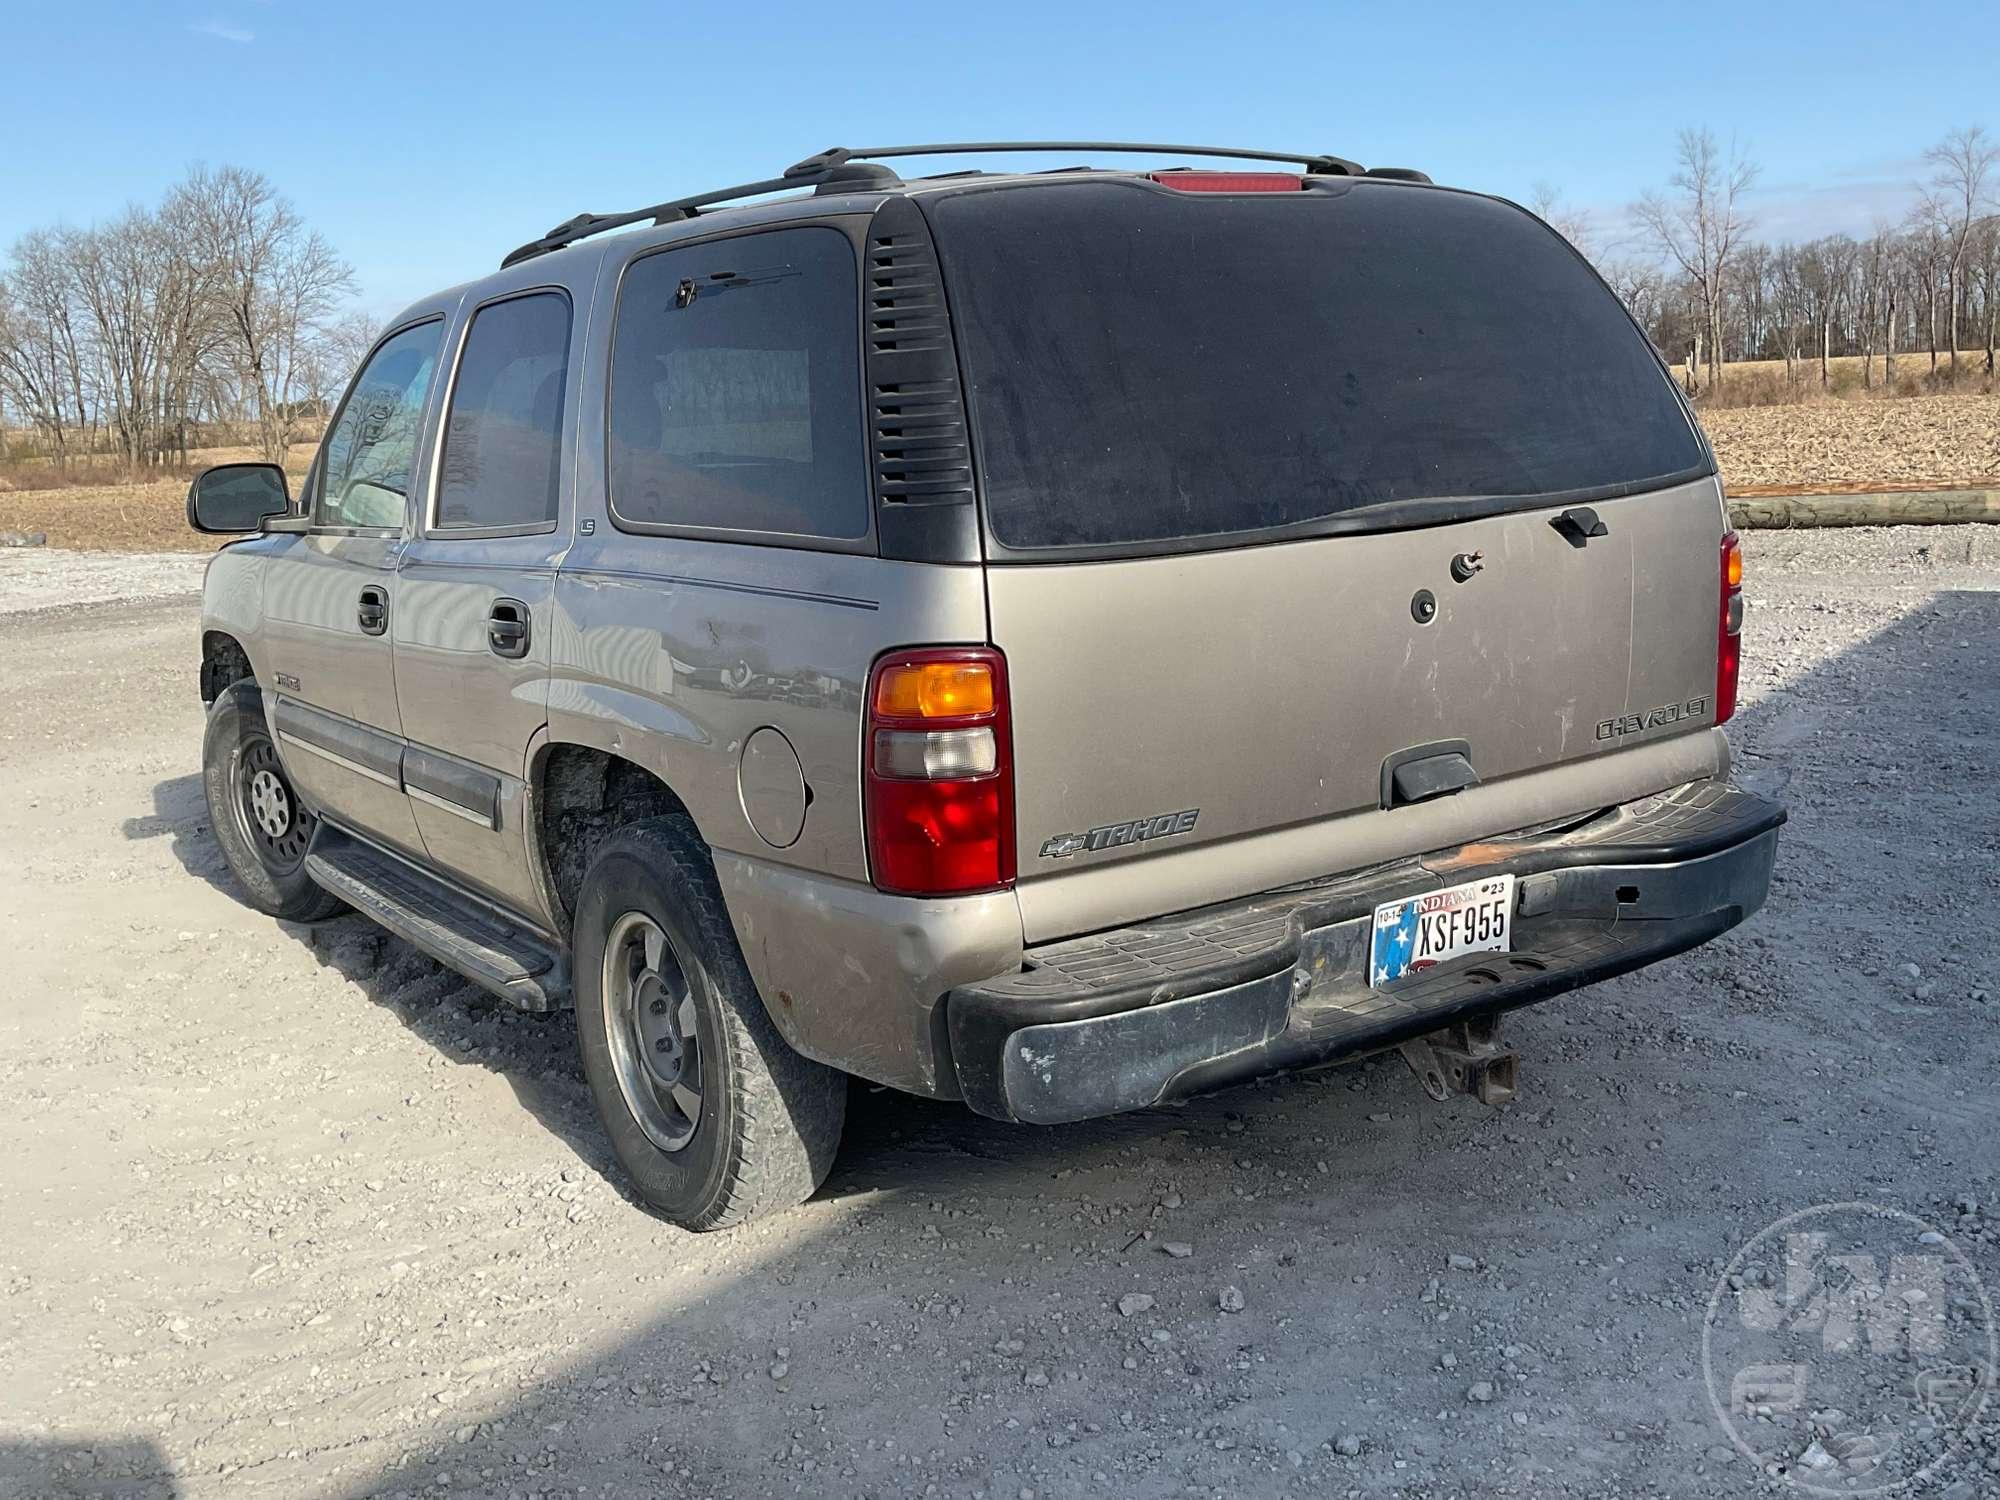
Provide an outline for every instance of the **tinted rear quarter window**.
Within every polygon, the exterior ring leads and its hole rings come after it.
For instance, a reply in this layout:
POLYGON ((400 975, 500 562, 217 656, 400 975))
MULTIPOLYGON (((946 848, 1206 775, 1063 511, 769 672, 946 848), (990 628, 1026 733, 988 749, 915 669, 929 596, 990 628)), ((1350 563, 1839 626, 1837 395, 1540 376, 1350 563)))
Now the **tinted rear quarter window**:
POLYGON ((1293 528, 1378 502, 1449 497, 1539 497, 1628 489, 1704 471, 1706 458, 1659 363, 1614 298, 1555 235, 1523 212, 1475 195, 1366 182, 1333 193, 1185 194, 1143 184, 1103 182, 967 191, 931 205, 971 396, 989 527, 1007 548, 1115 546, 1293 528))
POLYGON ((857 260, 851 241, 832 228, 808 227, 732 237, 645 256, 626 271, 619 296, 612 353, 609 484, 612 515, 625 524, 745 531, 845 540, 867 536, 872 507, 862 425, 857 260))
POLYGON ((436 501, 437 528, 504 528, 552 522, 557 518, 561 437, 571 315, 569 299, 560 293, 542 291, 479 307, 470 325, 451 392, 436 501))

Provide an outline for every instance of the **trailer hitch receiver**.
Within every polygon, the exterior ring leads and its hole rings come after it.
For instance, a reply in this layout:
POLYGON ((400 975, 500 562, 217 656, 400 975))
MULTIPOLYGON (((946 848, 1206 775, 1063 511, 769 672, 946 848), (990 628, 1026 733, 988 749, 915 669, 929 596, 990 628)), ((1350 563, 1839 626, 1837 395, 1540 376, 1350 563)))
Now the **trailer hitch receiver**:
POLYGON ((1515 1097, 1517 1078, 1517 1053, 1497 1041, 1498 1019, 1491 1017, 1459 1024, 1401 1043, 1398 1049, 1427 1094, 1440 1103, 1455 1093, 1469 1094, 1488 1106, 1504 1105, 1515 1097))

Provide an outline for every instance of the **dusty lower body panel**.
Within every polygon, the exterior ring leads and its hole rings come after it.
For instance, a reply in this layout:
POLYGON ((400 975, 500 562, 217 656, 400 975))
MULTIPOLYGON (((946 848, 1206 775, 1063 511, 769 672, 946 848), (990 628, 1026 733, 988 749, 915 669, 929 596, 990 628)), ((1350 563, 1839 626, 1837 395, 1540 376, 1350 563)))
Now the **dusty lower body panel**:
POLYGON ((886 895, 866 886, 716 850, 716 873, 748 967, 779 1030, 798 1052, 856 1075, 913 1093, 942 1098, 959 1098, 945 1031, 943 997, 953 987, 1021 967, 1023 944, 1018 906, 1011 891, 955 898, 925 899, 886 895))
POLYGON ((955 989, 947 1000, 952 1051, 963 1098, 981 1114, 1033 1123, 1060 1123, 1140 1108, 1264 1074, 1332 1062, 1570 991, 1696 946, 1748 918, 1767 896, 1783 808, 1708 780, 1625 804, 1559 832, 1481 842, 1339 878, 1029 950, 1022 971, 955 989), (1512 949, 1456 959, 1381 988, 1369 986, 1370 942, 1376 905, 1490 874, 1516 877, 1512 949))

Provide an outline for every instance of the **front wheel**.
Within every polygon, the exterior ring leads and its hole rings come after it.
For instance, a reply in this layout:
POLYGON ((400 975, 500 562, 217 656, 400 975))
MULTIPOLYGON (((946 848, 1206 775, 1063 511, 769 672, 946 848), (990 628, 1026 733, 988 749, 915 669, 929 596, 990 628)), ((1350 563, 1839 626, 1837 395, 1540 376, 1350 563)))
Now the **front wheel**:
POLYGON ((204 790, 214 832, 229 866, 254 907, 276 917, 303 922, 327 919, 345 909, 338 899, 310 880, 303 863, 317 820, 297 796, 278 758, 255 681, 243 680, 226 687, 211 705, 204 737, 204 790))
POLYGON ((819 1186, 833 1163, 845 1115, 846 1076, 796 1054, 779 1035, 754 987, 722 903, 709 852, 689 819, 675 815, 636 822, 610 839, 586 873, 573 921, 578 1031, 585 1072, 615 1153, 646 1202, 666 1218, 691 1230, 723 1228, 803 1202, 819 1186))

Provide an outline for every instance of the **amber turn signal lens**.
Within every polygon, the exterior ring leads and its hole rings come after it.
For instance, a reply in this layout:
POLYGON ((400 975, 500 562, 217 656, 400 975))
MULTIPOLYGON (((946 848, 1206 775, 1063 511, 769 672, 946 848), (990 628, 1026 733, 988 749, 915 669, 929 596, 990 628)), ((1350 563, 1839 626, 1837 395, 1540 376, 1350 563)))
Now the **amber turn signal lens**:
POLYGON ((881 671, 876 684, 875 713, 886 718, 911 719, 965 718, 993 713, 995 703, 994 680, 991 665, 977 661, 921 661, 892 664, 881 671))
POLYGON ((1742 553, 1739 546, 1730 546, 1725 555, 1725 587, 1733 589, 1741 586, 1744 574, 1742 553))

